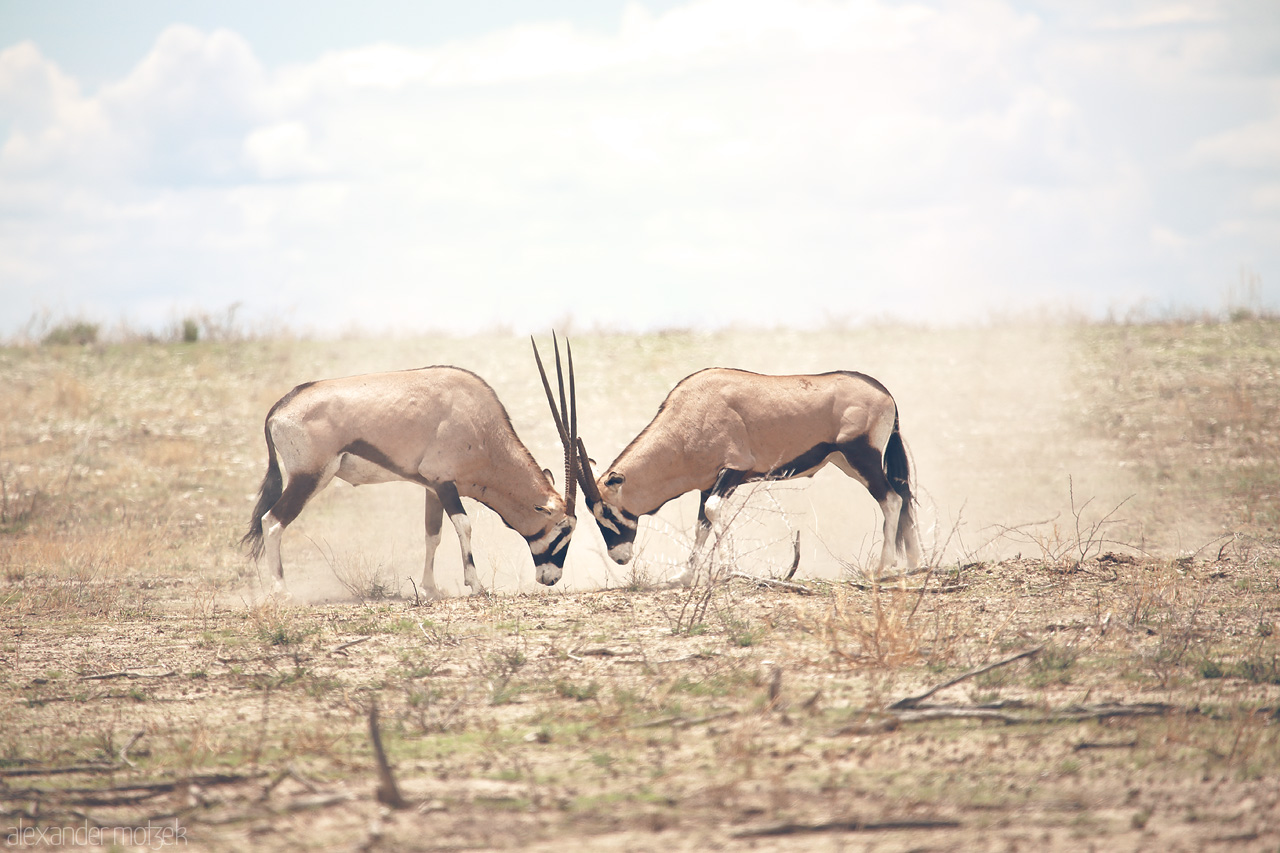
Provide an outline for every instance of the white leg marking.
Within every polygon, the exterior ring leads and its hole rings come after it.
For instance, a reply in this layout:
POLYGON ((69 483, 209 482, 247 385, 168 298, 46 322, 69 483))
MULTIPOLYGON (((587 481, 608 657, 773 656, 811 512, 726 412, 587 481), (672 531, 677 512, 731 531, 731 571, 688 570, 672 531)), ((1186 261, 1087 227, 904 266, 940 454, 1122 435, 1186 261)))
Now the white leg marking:
POLYGON ((443 507, 434 492, 426 490, 425 520, 426 540, 425 562, 421 590, 423 596, 432 599, 439 599, 445 597, 438 588, 434 579, 434 561, 441 538, 443 517, 443 507))
POLYGON ((883 530, 884 540, 881 558, 877 575, 883 574, 884 570, 892 566, 896 559, 896 538, 899 516, 902 504, 902 498, 895 492, 890 490, 880 505, 884 516, 884 526, 883 530))
POLYGON ((265 543, 264 548, 267 559, 267 565, 271 576, 275 579, 277 587, 283 587, 283 570, 281 554, 281 547, 283 532, 283 527, 269 511, 262 517, 262 526, 265 543))
MULTIPOLYGON (((903 537, 908 569, 916 569, 921 563, 921 549, 914 514, 907 517, 907 524, 903 532, 903 537)), ((909 507, 903 507, 902 512, 910 512, 909 507)))
POLYGON ((471 524, 468 516, 464 512, 449 516, 459 538, 464 568, 464 583, 474 593, 486 592, 479 580, 475 565, 471 544, 471 524))

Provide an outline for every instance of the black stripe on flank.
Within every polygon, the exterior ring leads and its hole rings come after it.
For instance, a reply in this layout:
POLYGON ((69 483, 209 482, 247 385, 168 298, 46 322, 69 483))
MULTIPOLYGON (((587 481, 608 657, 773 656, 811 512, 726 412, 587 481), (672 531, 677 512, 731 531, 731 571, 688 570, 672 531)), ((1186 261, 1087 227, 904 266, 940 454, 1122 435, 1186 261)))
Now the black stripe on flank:
POLYGON ((405 480, 427 486, 432 485, 416 471, 408 471, 400 468, 381 450, 362 439, 357 439, 343 448, 341 452, 353 455, 388 471, 405 480))
MULTIPOLYGON (((767 479, 788 479, 805 475, 818 469, 831 454, 840 452, 867 484, 868 491, 877 502, 882 501, 890 488, 890 484, 884 469, 881 452, 873 447, 868 436, 864 435, 845 443, 822 442, 818 444, 786 463, 768 472, 751 472, 745 475, 740 482, 767 479)), ((731 488, 719 492, 726 497, 733 492, 731 488)))

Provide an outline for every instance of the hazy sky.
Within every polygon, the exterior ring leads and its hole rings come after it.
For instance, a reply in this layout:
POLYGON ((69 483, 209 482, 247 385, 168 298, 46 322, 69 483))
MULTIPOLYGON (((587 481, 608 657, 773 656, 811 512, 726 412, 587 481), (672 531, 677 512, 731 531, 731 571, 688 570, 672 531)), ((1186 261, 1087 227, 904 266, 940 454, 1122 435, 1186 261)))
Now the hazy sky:
POLYGON ((805 325, 891 319, 953 324, 1047 306, 1101 314, 1135 308, 1221 310, 1230 298, 1280 303, 1280 2, 827 2, 823 0, 696 0, 692 2, 245 2, 0 0, 0 338, 43 311, 159 330, 186 314, 241 304, 240 317, 315 331, 509 328, 537 332, 571 319, 577 329, 805 325))

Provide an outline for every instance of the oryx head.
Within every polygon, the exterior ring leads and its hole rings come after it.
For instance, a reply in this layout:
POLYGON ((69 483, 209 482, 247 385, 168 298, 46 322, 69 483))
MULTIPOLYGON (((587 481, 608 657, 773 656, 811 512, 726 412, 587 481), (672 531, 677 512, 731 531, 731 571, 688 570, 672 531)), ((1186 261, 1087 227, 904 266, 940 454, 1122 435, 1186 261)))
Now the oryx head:
MULTIPOLYGON (((531 337, 531 341, 544 388, 565 454, 565 492, 562 506, 555 508, 558 496, 553 497, 547 506, 537 508, 539 512, 561 519, 528 539, 537 572, 537 580, 546 585, 554 585, 561 577, 571 535, 576 524, 575 503, 577 488, 580 476, 576 460, 577 435, 576 388, 573 373, 571 349, 567 342, 569 373, 569 392, 567 401, 558 343, 553 332, 553 341, 559 388, 559 407, 552 393, 536 344, 531 337)), ((550 471, 545 471, 548 480, 553 481, 550 471)))
MULTIPOLYGON (((611 558, 620 564, 626 564, 633 557, 633 544, 638 530, 638 516, 624 510, 622 496, 627 479, 623 472, 613 469, 608 471, 598 481, 592 481, 592 491, 596 498, 593 502, 588 496, 588 505, 601 531, 611 558)), ((585 449, 579 440, 579 449, 587 478, 591 477, 585 449)), ((584 495, 588 491, 584 485, 584 495)))
POLYGON ((553 585, 561 578, 570 540, 576 524, 571 505, 560 500, 558 495, 554 495, 545 505, 535 507, 536 511, 547 518, 547 526, 537 533, 526 537, 535 566, 537 580, 544 585, 553 585))
POLYGON ((576 409, 576 390, 571 347, 566 343, 571 408, 565 418, 565 388, 558 345, 553 334, 560 403, 559 412, 535 342, 534 352, 548 401, 566 449, 566 500, 571 516, 576 486, 580 485, 589 510, 599 526, 611 558, 621 565, 630 561, 638 525, 638 517, 623 510, 621 504, 621 493, 626 477, 618 471, 609 471, 598 484, 592 474, 590 460, 582 440, 577 434, 576 409), (571 446, 576 452, 568 451, 571 446), (570 422, 566 429, 566 419, 570 422))

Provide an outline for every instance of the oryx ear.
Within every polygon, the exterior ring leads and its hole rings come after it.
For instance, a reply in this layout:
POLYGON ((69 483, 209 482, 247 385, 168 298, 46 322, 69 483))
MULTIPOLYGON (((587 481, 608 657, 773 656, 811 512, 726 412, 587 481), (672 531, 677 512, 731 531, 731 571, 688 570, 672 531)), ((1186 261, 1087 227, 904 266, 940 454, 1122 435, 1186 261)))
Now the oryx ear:
POLYGON ((549 469, 544 468, 543 471, 544 476, 547 478, 548 482, 554 485, 555 483, 553 472, 549 469))
POLYGON ((608 473, 604 484, 608 487, 613 487, 622 485, 625 481, 625 475, 616 471, 612 471, 608 473))

